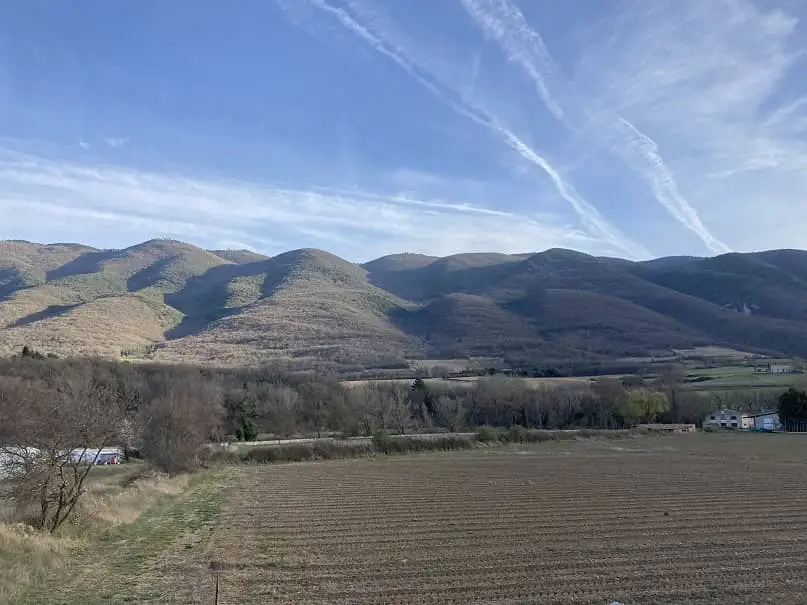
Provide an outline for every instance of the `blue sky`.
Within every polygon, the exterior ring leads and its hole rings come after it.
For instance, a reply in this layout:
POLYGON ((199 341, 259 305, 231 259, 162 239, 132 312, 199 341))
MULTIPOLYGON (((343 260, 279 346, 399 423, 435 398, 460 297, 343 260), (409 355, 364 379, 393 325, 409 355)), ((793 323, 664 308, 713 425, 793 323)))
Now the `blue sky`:
POLYGON ((796 0, 646 0, 557 2, 553 0, 298 0, 70 2, 0 0, 0 238, 80 242, 102 247, 121 247, 154 237, 173 237, 206 247, 249 248, 271 254, 298 247, 320 247, 358 262, 400 250, 443 255, 471 251, 525 252, 560 247, 631 258, 807 246, 807 25, 807 6, 796 0))

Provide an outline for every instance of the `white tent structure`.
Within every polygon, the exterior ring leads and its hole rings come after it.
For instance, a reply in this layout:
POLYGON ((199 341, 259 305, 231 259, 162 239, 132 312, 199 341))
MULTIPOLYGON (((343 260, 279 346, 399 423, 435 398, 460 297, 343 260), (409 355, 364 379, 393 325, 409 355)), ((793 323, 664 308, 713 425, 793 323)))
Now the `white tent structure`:
POLYGON ((30 447, 0 447, 0 479, 7 479, 22 471, 26 465, 31 464, 35 459, 41 455, 40 450, 30 447))
POLYGON ((85 462, 91 465, 94 461, 96 465, 114 464, 119 463, 123 457, 123 453, 121 449, 116 447, 101 448, 103 449, 91 448, 85 448, 74 449, 71 453, 71 459, 75 462, 85 462))

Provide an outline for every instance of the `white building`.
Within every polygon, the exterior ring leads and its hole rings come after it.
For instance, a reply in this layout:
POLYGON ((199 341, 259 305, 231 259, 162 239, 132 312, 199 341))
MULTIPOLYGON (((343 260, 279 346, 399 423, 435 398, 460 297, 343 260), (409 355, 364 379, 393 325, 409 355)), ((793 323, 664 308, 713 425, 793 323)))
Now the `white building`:
POLYGON ((770 411, 752 415, 753 423, 754 430, 771 431, 783 430, 783 426, 779 418, 778 413, 774 411, 770 411))
POLYGON ((703 427, 715 427, 735 429, 749 429, 754 427, 754 420, 751 415, 732 410, 724 409, 712 413, 703 420, 703 427))
POLYGON ((785 374, 794 373, 794 368, 791 364, 775 363, 771 363, 768 367, 770 374, 785 374))

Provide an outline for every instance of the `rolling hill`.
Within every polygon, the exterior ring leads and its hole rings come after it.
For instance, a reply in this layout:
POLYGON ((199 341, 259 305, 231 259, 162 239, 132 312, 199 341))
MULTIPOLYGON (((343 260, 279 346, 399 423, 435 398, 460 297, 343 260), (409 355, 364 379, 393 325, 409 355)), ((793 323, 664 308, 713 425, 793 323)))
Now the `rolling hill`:
POLYGON ((208 251, 174 240, 152 240, 122 250, 100 250, 76 244, 40 244, 18 241, 0 242, 0 354, 11 355, 26 346, 61 355, 87 355, 231 365, 283 362, 290 366, 340 369, 400 364, 404 359, 497 355, 513 360, 594 359, 665 354, 674 348, 716 345, 763 353, 807 356, 807 251, 781 250, 749 254, 726 254, 712 258, 674 257, 638 262, 593 256, 558 248, 534 254, 461 254, 443 258, 414 254, 396 254, 358 265, 317 249, 294 250, 271 258, 250 251, 208 251))

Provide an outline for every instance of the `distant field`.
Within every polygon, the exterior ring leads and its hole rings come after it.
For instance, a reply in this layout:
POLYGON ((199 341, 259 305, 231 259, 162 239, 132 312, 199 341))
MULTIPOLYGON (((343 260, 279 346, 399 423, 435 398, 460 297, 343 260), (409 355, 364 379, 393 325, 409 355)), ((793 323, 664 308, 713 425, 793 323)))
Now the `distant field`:
POLYGON ((409 360, 410 368, 417 369, 421 368, 431 370, 442 368, 455 372, 460 372, 472 369, 484 369, 490 367, 496 367, 502 364, 500 359, 489 357, 479 357, 475 358, 439 359, 429 359, 409 360))
POLYGON ((772 374, 757 372, 751 366, 720 366, 722 367, 691 370, 689 375, 709 378, 700 382, 693 382, 688 385, 692 390, 707 390, 739 388, 785 388, 801 382, 807 382, 807 376, 803 374, 772 374))
POLYGON ((674 350, 676 356, 684 359, 691 358, 706 358, 735 359, 740 360, 750 358, 755 356, 755 354, 735 349, 715 346, 705 346, 701 347, 695 347, 691 349, 678 349, 674 350))
POLYGON ((213 580, 208 568, 212 560, 222 567, 219 604, 438 604, 480 602, 590 605, 617 600, 627 604, 795 604, 807 601, 807 466, 807 437, 800 435, 696 434, 612 441, 596 439, 507 448, 310 463, 233 468, 222 484, 200 483, 170 506, 161 508, 75 564, 83 571, 52 581, 52 588, 32 597, 29 603, 212 603, 213 580))
MULTIPOLYGON (((688 380, 684 386, 687 390, 704 392, 751 389, 784 389, 790 386, 807 385, 807 374, 773 374, 754 372, 753 367, 740 365, 730 365, 704 369, 689 369, 688 380), (701 380, 691 380, 696 377, 701 380)), ((606 377, 619 379, 623 375, 616 374, 604 376, 590 376, 547 378, 517 378, 533 388, 562 386, 583 387, 590 385, 593 380, 606 377)), ((477 376, 437 378, 425 378, 424 382, 428 385, 471 387, 487 377, 477 376)), ((410 384, 414 382, 412 378, 402 379, 360 380, 348 381, 342 383, 349 387, 364 385, 372 382, 410 384)))
MULTIPOLYGON (((589 384, 594 377, 562 377, 558 378, 518 378, 533 388, 538 388, 542 386, 585 386, 589 384)), ((428 385, 438 385, 471 388, 479 381, 486 377, 471 376, 469 377, 443 378, 426 378, 422 380, 428 385)), ((353 380, 343 382, 344 386, 353 387, 362 386, 371 383, 396 383, 410 385, 413 381, 412 377, 408 379, 353 380)))

